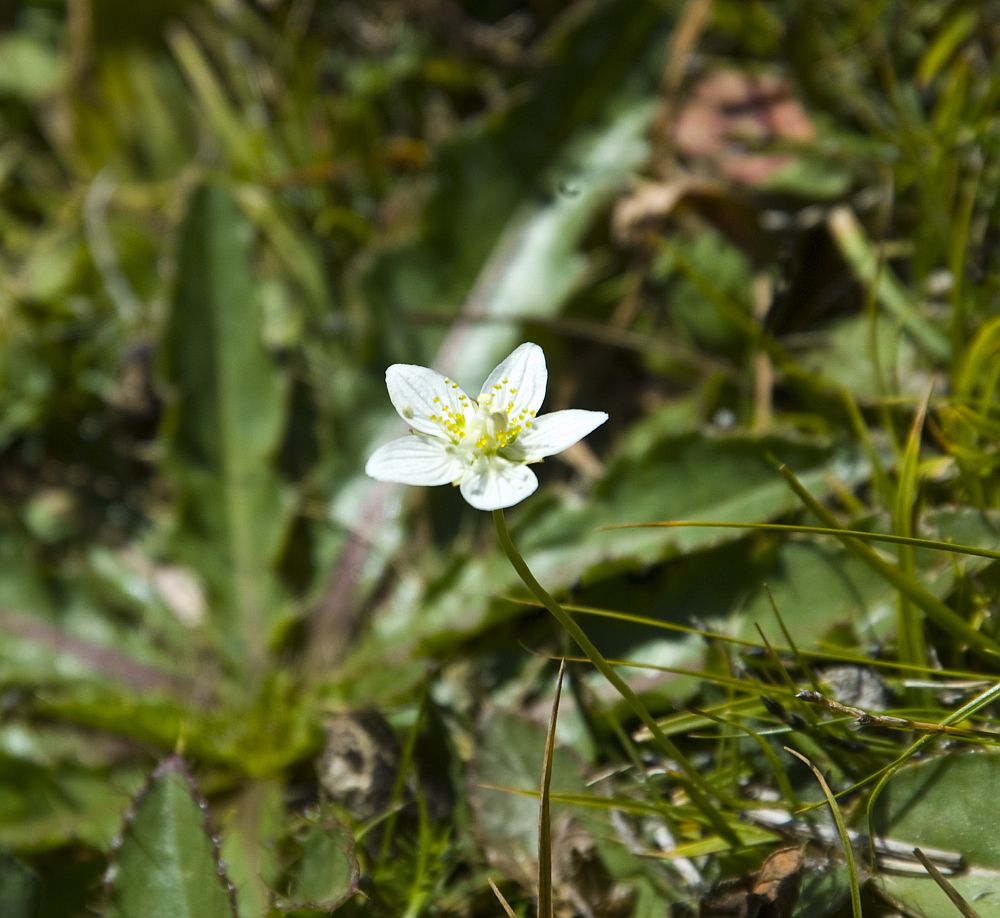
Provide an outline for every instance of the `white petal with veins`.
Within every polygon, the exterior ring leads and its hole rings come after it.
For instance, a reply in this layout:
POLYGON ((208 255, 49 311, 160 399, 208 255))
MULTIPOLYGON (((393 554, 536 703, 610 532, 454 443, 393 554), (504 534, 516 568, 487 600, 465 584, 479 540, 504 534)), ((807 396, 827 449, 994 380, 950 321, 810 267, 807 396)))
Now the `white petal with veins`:
POLYGON ((499 365, 492 372, 484 383, 478 399, 480 405, 488 404, 491 409, 508 413, 513 416, 523 413, 533 416, 538 410, 544 398, 547 382, 547 370, 543 351, 537 344, 525 343, 517 348, 499 365))
POLYGON ((538 484, 536 476, 526 465, 513 463, 498 457, 491 457, 479 461, 467 471, 461 482, 461 492, 466 501, 476 509, 490 511, 511 506, 526 498, 536 490, 538 484))
POLYGON ((462 425, 471 401, 457 384, 432 369, 416 365, 394 364, 386 370, 386 383, 390 398, 399 415, 414 429, 427 434, 445 439, 453 439, 452 432, 457 426, 462 425))
POLYGON ((574 409, 568 409, 540 416, 533 421, 532 426, 519 435, 516 442, 504 453, 521 461, 532 462, 563 451, 590 433, 608 419, 608 415, 602 412, 574 409))
POLYGON ((410 435, 390 442, 376 449, 367 462, 365 470, 368 475, 378 480, 405 484, 430 486, 457 482, 465 473, 465 465, 442 442, 424 438, 418 435, 410 435))

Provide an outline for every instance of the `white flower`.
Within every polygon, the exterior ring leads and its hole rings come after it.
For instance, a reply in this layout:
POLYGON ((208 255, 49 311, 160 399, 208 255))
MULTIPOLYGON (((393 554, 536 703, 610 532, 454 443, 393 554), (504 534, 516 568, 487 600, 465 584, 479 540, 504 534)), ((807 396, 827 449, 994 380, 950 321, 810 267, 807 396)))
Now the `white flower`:
POLYGON ((430 368, 396 363, 385 372, 389 397, 400 416, 411 426, 410 435, 380 446, 366 463, 366 473, 375 479, 413 485, 456 484, 467 502, 479 510, 498 510, 516 504, 534 492, 539 482, 528 464, 565 450, 608 419, 605 412, 566 409, 537 417, 546 390, 547 372, 543 350, 534 343, 523 343, 488 376, 477 399, 469 398, 458 385, 430 368))

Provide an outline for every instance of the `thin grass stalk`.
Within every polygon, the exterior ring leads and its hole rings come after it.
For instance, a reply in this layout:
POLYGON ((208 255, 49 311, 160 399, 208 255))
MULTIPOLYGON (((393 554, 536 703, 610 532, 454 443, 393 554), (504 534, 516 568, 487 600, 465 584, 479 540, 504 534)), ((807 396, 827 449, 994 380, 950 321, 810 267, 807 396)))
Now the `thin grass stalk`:
POLYGON ((540 918, 554 918, 554 909, 552 891, 551 807, 550 802, 551 782, 556 730, 566 660, 561 660, 558 673, 555 694, 552 705, 546 738, 540 787, 539 805, 538 868, 538 898, 537 913, 540 918))
MULTIPOLYGON (((893 520, 894 528, 900 536, 912 537, 919 485, 918 477, 920 442, 927 410, 931 395, 929 390, 915 414, 907 439, 900 465, 899 477, 893 509, 893 520)), ((928 661, 923 623, 917 610, 909 597, 901 593, 897 599, 897 640, 902 662, 914 665, 924 665, 928 661)), ((916 579, 915 553, 913 547, 904 543, 898 546, 897 554, 899 570, 909 578, 916 579)), ((925 691, 910 694, 917 703, 925 704, 928 696, 925 691)))
POLYGON ((810 769, 820 786, 827 801, 839 835, 844 852, 849 880, 853 918, 863 918, 860 893, 860 886, 857 870, 857 866, 847 827, 835 796, 826 781, 821 771, 813 765, 811 761, 803 755, 790 747, 784 747, 786 751, 801 761, 810 769))
POLYGON ((499 542, 515 570, 525 584, 576 643, 598 671, 619 693, 635 714, 649 730, 652 737, 669 758, 674 761, 686 779, 685 783, 692 801, 719 835, 734 846, 739 844, 738 836, 712 801, 713 791, 698 771, 687 759, 676 745, 662 732, 655 719, 629 685, 612 667, 572 617, 538 582, 511 539, 502 510, 493 510, 493 519, 499 542))
MULTIPOLYGON (((849 551, 871 567, 921 608, 939 626, 963 638, 972 649, 987 655, 993 660, 1000 653, 1000 645, 970 625, 946 604, 890 563, 886 561, 867 545, 853 536, 839 535, 839 539, 849 551)), ((772 461, 778 471, 809 510, 833 530, 837 528, 837 519, 814 498, 787 466, 772 457, 772 461)))
POLYGON ((812 535, 830 535, 840 538, 847 536, 869 542, 879 542, 986 558, 992 560, 1000 560, 1000 551, 939 540, 921 538, 889 533, 875 533, 862 530, 777 523, 766 523, 747 521, 723 521, 682 520, 672 521, 628 522, 601 527, 602 530, 641 528, 698 528, 751 529, 812 535))
POLYGON ((941 889, 964 918, 982 918, 979 914, 961 895, 919 847, 913 849, 913 853, 934 881, 941 889))

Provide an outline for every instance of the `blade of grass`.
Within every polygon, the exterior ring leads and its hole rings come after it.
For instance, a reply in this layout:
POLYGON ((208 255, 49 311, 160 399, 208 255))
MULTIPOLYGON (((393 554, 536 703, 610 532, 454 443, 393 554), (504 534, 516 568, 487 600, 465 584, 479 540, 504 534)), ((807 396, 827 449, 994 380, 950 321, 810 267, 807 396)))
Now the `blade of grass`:
POLYGON ((872 475, 876 491, 881 495, 884 503, 888 503, 892 491, 890 479, 861 410, 853 393, 845 387, 838 390, 848 416, 852 430, 872 470, 872 475))
POLYGON ((507 918, 517 918, 516 914, 510 906, 501 892, 492 879, 487 877, 487 881, 490 887, 504 911, 507 918))
POLYGON ((379 867, 383 866, 393 849, 394 836, 398 813, 403 808, 407 780, 414 768, 414 762, 416 745, 426 711, 428 696, 428 683, 423 684, 415 721, 409 733, 400 758, 400 763, 392 791, 392 794, 379 848, 378 861, 379 867))
MULTIPOLYGON (((893 509, 893 522, 896 533, 903 537, 912 538, 918 488, 918 473, 921 437, 927 410, 932 393, 930 389, 915 413, 899 468, 899 477, 893 509)), ((897 639, 901 661, 915 665, 921 665, 927 662, 925 639, 923 624, 911 599, 901 591, 897 600, 897 639)), ((899 571, 916 582, 916 567, 915 554, 912 545, 900 542, 897 552, 899 571)))
POLYGON ((961 895, 919 847, 913 849, 913 854, 961 914, 967 918, 982 918, 979 914, 961 895))
MULTIPOLYGON (((982 681, 982 673, 964 670, 904 664, 899 661, 851 655, 841 648, 834 652, 802 650, 794 646, 784 647, 775 646, 776 651, 800 656, 804 659, 839 664, 851 664, 896 672, 976 681, 982 681)), ((656 629, 694 635, 717 641, 722 641, 756 651, 767 650, 764 646, 757 642, 725 634, 664 621, 636 614, 576 604, 564 604, 563 608, 571 613, 634 623, 656 629)), ((505 600, 515 604, 535 608, 544 608, 543 604, 535 600, 507 596, 505 600)), ((685 674, 700 675, 697 671, 677 670, 685 674)))
POLYGON ((786 746, 785 751, 797 758, 810 769, 820 786, 827 801, 839 835, 845 856, 850 885, 852 912, 853 918, 863 918, 860 894, 860 887, 854 853, 846 825, 841 811, 835 797, 821 772, 804 756, 795 750, 786 746))
POLYGON ((737 721, 714 714, 701 708, 691 707, 692 713, 740 732, 750 737, 758 746, 772 768, 777 785, 785 806, 791 810, 797 808, 798 804, 797 798, 786 771, 783 767, 779 756, 764 736, 737 721))
POLYGON ((546 738, 540 787, 539 808, 539 823, 538 892, 537 915, 541 918, 553 918, 551 828, 550 797, 555 738, 561 692, 565 670, 565 660, 561 660, 559 669, 546 738))
MULTIPOLYGON (((810 684, 817 690, 819 689, 818 683, 814 673, 808 661, 800 651, 787 626, 768 585, 764 584, 764 589, 779 627, 788 646, 800 669, 806 676, 810 684)), ((777 656, 777 651, 768 644, 768 649, 777 656)), ((760 631, 763 640, 764 634, 760 631)))
POLYGON ((847 537, 864 541, 879 542, 981 557, 993 560, 1000 560, 1000 550, 995 550, 931 539, 887 533, 874 533, 837 527, 820 527, 791 524, 727 521, 682 520, 669 521, 628 522, 601 527, 600 531, 639 528, 701 528, 754 529, 814 535, 832 535, 842 540, 847 537))
POLYGON ((827 221, 828 228, 841 253, 860 281, 874 289, 881 305, 893 315, 927 354, 936 359, 947 361, 951 352, 949 339, 918 312, 906 291, 887 265, 882 264, 853 212, 844 205, 832 209, 827 221))
POLYGON ((655 720, 637 694, 611 666, 577 623, 537 581, 510 537, 502 510, 495 510, 492 515, 499 543, 520 578, 577 644, 601 674, 619 693, 635 714, 650 731, 651 735, 660 747, 676 764, 686 779, 687 790, 692 800, 720 836, 732 844, 738 844, 738 836, 711 799, 716 794, 697 769, 690 763, 677 746, 662 733, 655 720))
MULTIPOLYGON (((871 567, 922 609, 928 617, 942 628, 962 637, 973 650, 994 657, 1000 654, 1000 646, 993 640, 972 627, 947 605, 895 566, 886 561, 867 545, 853 536, 837 535, 846 548, 871 567)), ((837 529, 837 519, 814 498, 785 464, 770 457, 777 470, 810 511, 832 529, 837 529)))

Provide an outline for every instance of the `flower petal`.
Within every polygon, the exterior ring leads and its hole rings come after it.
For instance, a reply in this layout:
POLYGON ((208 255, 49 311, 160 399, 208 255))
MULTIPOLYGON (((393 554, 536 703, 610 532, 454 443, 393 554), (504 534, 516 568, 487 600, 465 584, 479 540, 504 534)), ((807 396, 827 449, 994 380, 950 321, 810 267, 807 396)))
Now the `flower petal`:
POLYGON ((456 383, 427 367, 404 364, 393 364, 386 370, 386 383, 390 398, 399 415, 415 430, 440 438, 451 439, 452 433, 448 425, 458 421, 463 425, 471 403, 470 399, 456 383))
POLYGON ((563 451, 590 433, 609 418, 605 412, 572 409, 553 412, 534 419, 531 426, 521 433, 513 444, 504 451, 509 458, 525 462, 532 462, 563 451))
POLYGON ((419 435, 410 435, 392 441, 376 449, 369 459, 365 468, 366 474, 378 480, 405 484, 430 486, 457 482, 462 476, 466 466, 449 450, 449 446, 437 439, 426 438, 419 435))
POLYGON ((511 416, 519 415, 522 411, 529 414, 538 410, 544 398, 547 381, 547 372, 544 353, 538 345, 529 342, 521 345, 495 368, 484 383, 478 399, 479 403, 489 405, 491 410, 504 411, 511 416))
POLYGON ((461 492, 466 501, 476 509, 491 511, 511 506, 526 498, 535 491, 538 485, 537 479, 532 470, 522 464, 512 463, 500 457, 495 456, 480 461, 467 471, 461 483, 461 492))

